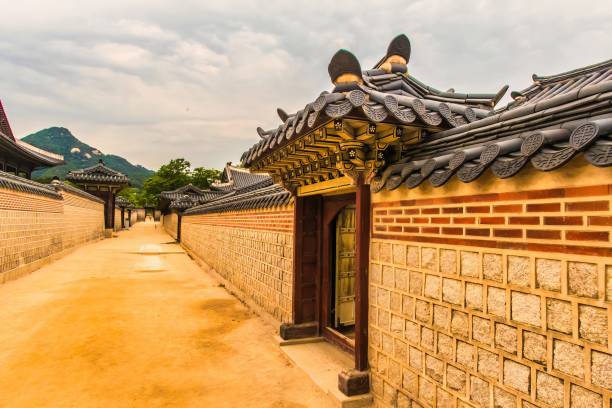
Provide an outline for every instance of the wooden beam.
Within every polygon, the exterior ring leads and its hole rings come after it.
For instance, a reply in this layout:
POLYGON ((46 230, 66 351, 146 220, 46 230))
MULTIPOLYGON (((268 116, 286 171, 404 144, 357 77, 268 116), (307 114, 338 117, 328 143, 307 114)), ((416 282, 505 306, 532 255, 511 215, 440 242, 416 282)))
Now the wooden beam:
POLYGON ((355 369, 359 371, 365 371, 368 367, 368 278, 370 231, 371 203, 370 185, 364 183, 364 176, 362 172, 358 179, 356 197, 356 254, 355 265, 356 269, 355 290, 355 369))

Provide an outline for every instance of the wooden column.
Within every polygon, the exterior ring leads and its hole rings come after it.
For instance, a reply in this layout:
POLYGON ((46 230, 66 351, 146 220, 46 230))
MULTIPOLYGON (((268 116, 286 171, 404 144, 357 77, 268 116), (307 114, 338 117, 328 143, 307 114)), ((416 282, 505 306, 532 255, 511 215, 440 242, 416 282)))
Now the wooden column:
POLYGON ((361 371, 367 370, 368 366, 368 358, 367 354, 368 346, 368 286, 369 276, 368 272, 369 266, 370 221, 371 213, 371 197, 369 184, 365 184, 363 174, 361 174, 358 181, 356 196, 356 254, 355 265, 356 269, 355 290, 355 314, 356 318, 355 327, 355 369, 361 371))

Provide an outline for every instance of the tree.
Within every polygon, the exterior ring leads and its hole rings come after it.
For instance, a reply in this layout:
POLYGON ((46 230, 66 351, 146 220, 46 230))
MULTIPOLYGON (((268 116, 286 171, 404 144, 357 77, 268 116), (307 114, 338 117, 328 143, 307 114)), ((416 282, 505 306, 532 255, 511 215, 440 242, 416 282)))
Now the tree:
POLYGON ((202 167, 196 167, 191 174, 191 183, 195 186, 204 189, 210 188, 210 185, 216 180, 220 179, 222 172, 216 169, 209 169, 202 167))

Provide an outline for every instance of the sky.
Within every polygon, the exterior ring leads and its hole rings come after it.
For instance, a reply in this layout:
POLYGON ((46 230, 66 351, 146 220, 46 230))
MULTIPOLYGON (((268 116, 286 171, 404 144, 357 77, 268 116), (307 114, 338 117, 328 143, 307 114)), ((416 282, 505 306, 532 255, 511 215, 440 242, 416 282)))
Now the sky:
POLYGON ((526 0, 337 1, 268 1, 56 0, 0 0, 0 95, 15 135, 20 137, 51 126, 65 126, 78 138, 108 154, 117 154, 153 170, 173 158, 184 157, 194 165, 221 168, 227 161, 239 162, 241 154, 259 139, 255 127, 272 128, 278 126, 277 106, 292 113, 332 86, 326 69, 331 57, 340 47, 356 54, 364 70, 370 68, 384 55, 389 42, 396 34, 405 33, 413 46, 408 72, 423 82, 440 90, 453 88, 458 92, 496 92, 507 83, 512 91, 529 87, 532 73, 543 75, 558 73, 612 58, 612 1, 526 0))

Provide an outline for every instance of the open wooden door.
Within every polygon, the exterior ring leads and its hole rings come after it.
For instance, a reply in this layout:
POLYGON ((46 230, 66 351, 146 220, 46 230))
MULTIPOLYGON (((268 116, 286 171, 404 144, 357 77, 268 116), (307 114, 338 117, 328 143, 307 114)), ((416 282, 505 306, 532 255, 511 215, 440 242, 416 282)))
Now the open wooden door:
POLYGON ((338 215, 336 223, 336 241, 335 284, 335 327, 351 326, 355 324, 355 260, 356 238, 355 234, 356 218, 356 210, 355 205, 349 205, 342 210, 338 215))

